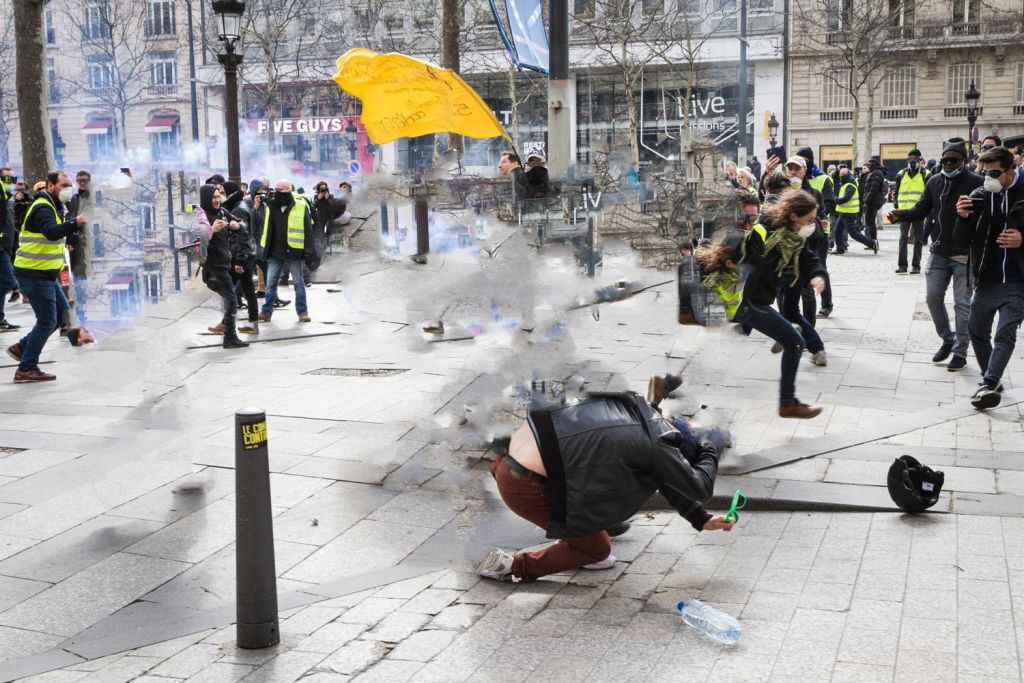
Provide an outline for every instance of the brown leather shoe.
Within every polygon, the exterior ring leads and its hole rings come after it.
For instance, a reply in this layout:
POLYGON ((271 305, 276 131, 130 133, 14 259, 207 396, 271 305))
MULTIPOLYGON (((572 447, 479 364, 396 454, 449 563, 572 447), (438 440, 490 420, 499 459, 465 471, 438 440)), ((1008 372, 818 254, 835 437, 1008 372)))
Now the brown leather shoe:
POLYGON ((666 374, 662 376, 655 375, 650 378, 646 397, 652 405, 657 406, 673 391, 681 385, 682 381, 681 377, 677 375, 666 374))
POLYGON ((298 321, 302 323, 312 322, 311 321, 311 317, 307 314, 302 314, 298 315, 298 321))
POLYGON ((271 320, 271 316, 266 314, 260 313, 258 317, 258 322, 270 322, 271 320))
POLYGON ((222 323, 215 326, 208 327, 209 332, 215 334, 221 334, 221 335, 225 333, 225 325, 222 323))
POLYGON ((807 419, 814 418, 822 412, 821 407, 804 404, 797 399, 793 399, 784 403, 780 403, 778 414, 783 418, 790 418, 807 419))

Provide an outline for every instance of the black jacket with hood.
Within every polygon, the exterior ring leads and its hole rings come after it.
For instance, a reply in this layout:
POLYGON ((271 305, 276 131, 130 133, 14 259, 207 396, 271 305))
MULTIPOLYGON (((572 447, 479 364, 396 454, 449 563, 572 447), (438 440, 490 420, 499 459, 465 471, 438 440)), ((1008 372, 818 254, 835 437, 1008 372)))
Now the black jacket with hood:
MULTIPOLYGON (((911 208, 899 211, 899 220, 910 222, 929 220, 929 233, 932 241, 930 252, 949 258, 968 255, 967 245, 958 248, 954 241, 953 234, 957 221, 956 203, 961 195, 968 195, 983 185, 983 177, 970 171, 964 166, 959 174, 949 178, 938 172, 929 178, 919 201, 911 208)), ((965 143, 956 141, 946 142, 943 148, 943 155, 953 152, 966 159, 967 151, 965 143)))
POLYGON ((981 200, 982 211, 976 211, 967 219, 958 216, 953 235, 956 248, 969 249, 968 261, 976 288, 979 280, 1002 282, 1010 280, 1024 281, 1024 246, 1004 249, 996 244, 996 239, 1004 228, 1013 228, 1024 232, 1024 172, 1017 169, 1013 183, 1001 193, 993 194, 980 186, 969 195, 973 199, 981 200), (998 225, 1003 221, 993 221, 993 213, 1001 212, 1005 217, 1005 225, 998 225), (988 272, 993 264, 1001 269, 997 272, 988 272))
POLYGON ((699 531, 711 517, 699 503, 712 497, 719 456, 710 442, 703 442, 689 461, 682 453, 683 436, 646 401, 633 393, 593 394, 579 404, 530 412, 529 423, 537 442, 547 475, 550 510, 547 538, 577 538, 606 529, 627 519, 638 511, 654 492, 658 491, 699 531))
POLYGON ((875 207, 876 209, 884 204, 887 192, 884 172, 879 163, 873 159, 869 163, 869 173, 861 179, 860 192, 860 197, 863 207, 875 207))
MULTIPOLYGON (((229 228, 225 227, 219 231, 211 234, 206 250, 207 254, 202 266, 208 270, 228 270, 232 262, 232 257, 228 234, 229 228)), ((217 209, 213 207, 212 199, 217 190, 216 186, 207 184, 200 187, 200 205, 211 227, 217 219, 222 219, 229 222, 234 219, 223 206, 217 209)))

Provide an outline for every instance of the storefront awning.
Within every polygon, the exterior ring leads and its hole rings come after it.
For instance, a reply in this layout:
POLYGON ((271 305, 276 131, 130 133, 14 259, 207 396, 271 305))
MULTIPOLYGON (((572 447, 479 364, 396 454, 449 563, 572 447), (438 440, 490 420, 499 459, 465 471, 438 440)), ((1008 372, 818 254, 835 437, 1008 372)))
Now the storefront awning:
POLYGON ((134 281, 134 275, 112 275, 108 280, 105 286, 109 290, 127 290, 134 281))
POLYGON ((105 135, 109 134, 112 123, 112 118, 97 118, 86 122, 82 129, 83 134, 88 135, 105 135))
POLYGON ((179 124, 179 117, 176 115, 172 116, 153 116, 145 126, 145 132, 150 134, 157 133, 169 133, 173 131, 173 127, 179 124))

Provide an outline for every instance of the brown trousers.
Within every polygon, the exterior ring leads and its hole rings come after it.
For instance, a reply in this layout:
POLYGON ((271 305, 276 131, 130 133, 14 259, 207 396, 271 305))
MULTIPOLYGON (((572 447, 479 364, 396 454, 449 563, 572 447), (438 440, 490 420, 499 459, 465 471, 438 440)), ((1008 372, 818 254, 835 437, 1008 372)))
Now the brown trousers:
MULTIPOLYGON (((515 554, 512 569, 514 576, 525 582, 531 582, 543 576, 574 569, 603 560, 611 553, 611 543, 609 535, 603 530, 580 538, 565 539, 534 552, 522 552, 515 554)), ((492 466, 491 471, 496 480, 500 495, 511 511, 546 531, 550 512, 547 485, 522 476, 510 470, 507 461, 503 458, 492 466)))

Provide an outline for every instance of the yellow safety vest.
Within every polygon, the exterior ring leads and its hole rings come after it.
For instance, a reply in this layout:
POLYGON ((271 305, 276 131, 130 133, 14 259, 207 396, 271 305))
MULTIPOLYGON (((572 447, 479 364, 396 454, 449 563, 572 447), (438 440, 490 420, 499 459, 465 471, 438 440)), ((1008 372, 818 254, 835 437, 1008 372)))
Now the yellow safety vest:
POLYGON ((19 241, 19 246, 13 264, 15 268, 30 270, 49 271, 59 271, 63 267, 65 258, 65 238, 56 241, 49 240, 41 233, 31 231, 26 228, 29 218, 37 207, 49 207, 53 212, 58 225, 62 222, 56 207, 50 199, 45 197, 38 197, 30 206, 23 219, 19 241))
POLYGON ((729 287, 718 286, 713 289, 716 295, 722 300, 728 320, 732 321, 738 308, 742 301, 742 283, 741 281, 729 287))
MULTIPOLYGON (((305 217, 309 207, 305 201, 296 200, 288 215, 287 226, 287 247, 301 251, 304 250, 305 224, 305 217)), ((271 212, 275 207, 268 206, 265 212, 264 224, 259 247, 265 248, 267 244, 271 212)))
POLYGON ((908 173, 902 173, 898 188, 897 205, 896 209, 909 209, 916 205, 922 196, 927 178, 927 171, 922 170, 912 176, 908 173))
POLYGON ((826 174, 822 174, 817 176, 810 178, 808 182, 812 187, 822 193, 824 186, 826 182, 831 183, 831 178, 826 174))
POLYGON ((839 195, 843 194, 846 185, 853 185, 854 190, 850 199, 845 203, 837 203, 837 212, 844 214, 860 214, 859 188, 857 183, 849 179, 848 181, 841 183, 839 195))

